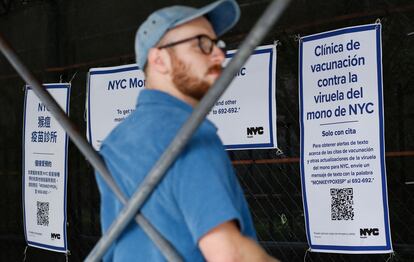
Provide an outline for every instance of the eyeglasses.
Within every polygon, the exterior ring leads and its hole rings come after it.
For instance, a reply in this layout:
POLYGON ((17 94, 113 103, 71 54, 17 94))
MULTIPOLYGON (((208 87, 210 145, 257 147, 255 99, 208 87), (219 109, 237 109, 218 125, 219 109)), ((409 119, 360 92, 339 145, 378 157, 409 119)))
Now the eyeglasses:
POLYGON ((163 45, 158 47, 160 49, 172 47, 176 45, 180 44, 196 39, 198 40, 198 45, 200 49, 203 54, 208 55, 212 53, 214 45, 215 45, 219 48, 225 53, 225 49, 226 45, 224 41, 216 39, 212 39, 208 36, 203 34, 199 35, 197 35, 193 37, 188 38, 174 42, 163 45))

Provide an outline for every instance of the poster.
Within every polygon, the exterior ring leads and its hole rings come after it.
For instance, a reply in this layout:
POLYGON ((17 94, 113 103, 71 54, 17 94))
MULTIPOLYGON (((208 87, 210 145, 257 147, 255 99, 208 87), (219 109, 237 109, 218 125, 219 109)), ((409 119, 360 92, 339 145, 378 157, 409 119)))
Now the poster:
MULTIPOLYGON (((227 149, 277 148, 276 135, 275 75, 276 67, 276 49, 274 45, 258 47, 245 65, 238 72, 235 79, 213 108, 208 117, 218 128, 218 133, 227 149)), ((139 91, 145 87, 145 80, 143 72, 134 64, 121 66, 105 68, 90 68, 88 85, 87 110, 87 136, 89 141, 95 149, 99 150, 101 143, 114 127, 134 111, 139 91)), ((227 53, 227 61, 237 52, 234 50, 227 53)))
POLYGON ((384 128, 382 78, 381 29, 380 23, 340 29, 304 37, 300 41, 299 59, 300 87, 301 165, 301 177, 307 236, 311 251, 341 253, 387 253, 392 252, 387 193, 384 140, 384 128))
MULTIPOLYGON (((276 45, 268 45, 256 48, 256 49, 247 61, 241 68, 228 88, 216 103, 207 117, 218 127, 218 134, 222 141, 226 149, 256 149, 277 148, 276 123, 276 100, 275 89, 276 67, 276 45)), ((235 55, 236 50, 226 52, 227 62, 235 55)))
POLYGON ((145 86, 145 79, 143 73, 135 64, 103 68, 94 68, 90 69, 89 74, 87 98, 87 137, 95 150, 99 150, 101 144, 107 135, 135 109, 137 98, 139 93, 145 86))
MULTIPOLYGON (((66 215, 66 195, 67 173, 67 146, 68 138, 66 132, 51 115, 48 109, 44 103, 40 101, 31 88, 27 85, 25 95, 23 129, 23 206, 24 231, 26 240, 29 246, 60 252, 67 252, 66 215)), ((68 112, 69 102, 70 84, 47 84, 43 85, 66 113, 68 112)))

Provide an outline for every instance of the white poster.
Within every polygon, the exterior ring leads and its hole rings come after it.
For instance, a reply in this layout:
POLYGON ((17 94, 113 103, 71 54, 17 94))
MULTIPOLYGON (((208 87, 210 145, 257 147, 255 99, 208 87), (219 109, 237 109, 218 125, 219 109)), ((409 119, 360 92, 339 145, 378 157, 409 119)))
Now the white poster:
POLYGON ((312 251, 319 252, 350 253, 392 253, 388 207, 384 147, 384 134, 382 80, 381 24, 372 24, 341 29, 304 37, 300 40, 300 84, 301 165, 302 189, 308 242, 312 251))
MULTIPOLYGON (((275 75, 276 67, 276 49, 274 45, 259 47, 240 70, 235 79, 214 107, 208 117, 218 128, 218 133, 227 149, 277 148, 276 135, 275 75)), ((88 139, 95 149, 99 150, 101 143, 114 127, 135 110, 137 98, 140 90, 145 87, 145 80, 143 72, 136 65, 128 65, 106 68, 98 68, 90 69, 89 76, 87 107, 87 135, 88 139)), ((235 50, 227 53, 228 60, 235 54, 235 50)))
MULTIPOLYGON (((241 68, 228 88, 209 113, 208 117, 218 128, 218 133, 226 149, 242 149, 277 148, 276 123, 276 100, 275 89, 276 67, 276 46, 272 45, 258 47, 247 61, 245 65, 241 68)), ((226 64, 235 54, 236 50, 227 52, 226 64)))
POLYGON ((99 150, 101 144, 108 134, 135 109, 138 94, 145 86, 145 80, 143 71, 139 70, 137 66, 133 64, 114 67, 102 68, 94 68, 90 69, 87 97, 87 136, 89 141, 96 150, 99 150))
MULTIPOLYGON (((68 139, 65 131, 51 115, 48 109, 44 103, 40 101, 31 88, 27 86, 25 95, 24 110, 23 135, 23 213, 25 238, 29 246, 60 252, 67 252, 66 215, 66 193, 67 171, 67 145, 68 139)), ((65 112, 68 112, 69 102, 70 84, 45 84, 46 89, 58 103, 65 112)))

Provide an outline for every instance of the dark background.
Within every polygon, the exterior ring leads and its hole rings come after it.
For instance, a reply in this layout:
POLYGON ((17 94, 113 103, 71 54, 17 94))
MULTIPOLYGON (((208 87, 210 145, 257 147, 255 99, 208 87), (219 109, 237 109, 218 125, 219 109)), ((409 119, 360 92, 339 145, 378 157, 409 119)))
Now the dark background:
MULTIPOLYGON (((382 30, 385 128, 387 173, 391 230, 395 256, 391 261, 414 261, 414 185, 408 182, 414 181, 414 112, 414 2, 409 0, 340 0, 334 1, 312 0, 295 0, 290 6, 277 25, 273 27, 262 44, 272 44, 275 40, 279 40, 277 63, 277 125, 279 150, 254 150, 229 152, 249 202, 261 243, 269 252, 285 261, 303 261, 307 247, 300 184, 299 164, 298 73, 298 37, 343 27, 373 23, 379 18, 383 26, 382 30)), ((84 116, 85 106, 86 76, 89 68, 134 63, 133 45, 135 32, 139 24, 153 11, 166 5, 183 4, 185 1, 145 1, 129 0, 123 1, 71 0, 0 0, 0 31, 16 50, 24 62, 42 82, 72 81, 70 117, 83 134, 86 127, 84 116)), ((26 244, 23 236, 21 186, 22 164, 22 135, 24 83, 4 58, 0 55, 0 105, 0 179, 2 186, 0 201, 0 261, 11 261, 22 260, 26 244)), ((99 210, 99 196, 91 167, 71 142, 69 146, 68 201, 68 243, 70 251, 69 261, 82 261, 100 237, 99 210)), ((243 15, 237 26, 223 38, 231 48, 237 48, 268 4, 269 0, 238 0, 243 15)), ((348 255, 308 253, 305 261, 387 261, 390 255, 348 255)), ((28 247, 26 261, 65 261, 65 255, 28 247)), ((208 1, 191 0, 184 3, 195 6, 205 5, 208 1)))

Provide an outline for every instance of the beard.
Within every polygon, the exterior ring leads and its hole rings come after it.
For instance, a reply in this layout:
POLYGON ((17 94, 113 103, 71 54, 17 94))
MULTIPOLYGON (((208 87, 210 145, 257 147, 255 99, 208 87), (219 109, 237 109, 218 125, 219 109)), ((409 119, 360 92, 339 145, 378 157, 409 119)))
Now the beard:
MULTIPOLYGON (((185 95, 193 98, 198 101, 200 101, 210 88, 211 84, 207 81, 192 74, 191 67, 187 65, 182 61, 171 51, 172 71, 172 80, 177 89, 185 95)), ((206 74, 215 73, 221 73, 222 69, 221 65, 213 65, 207 70, 206 74)))

